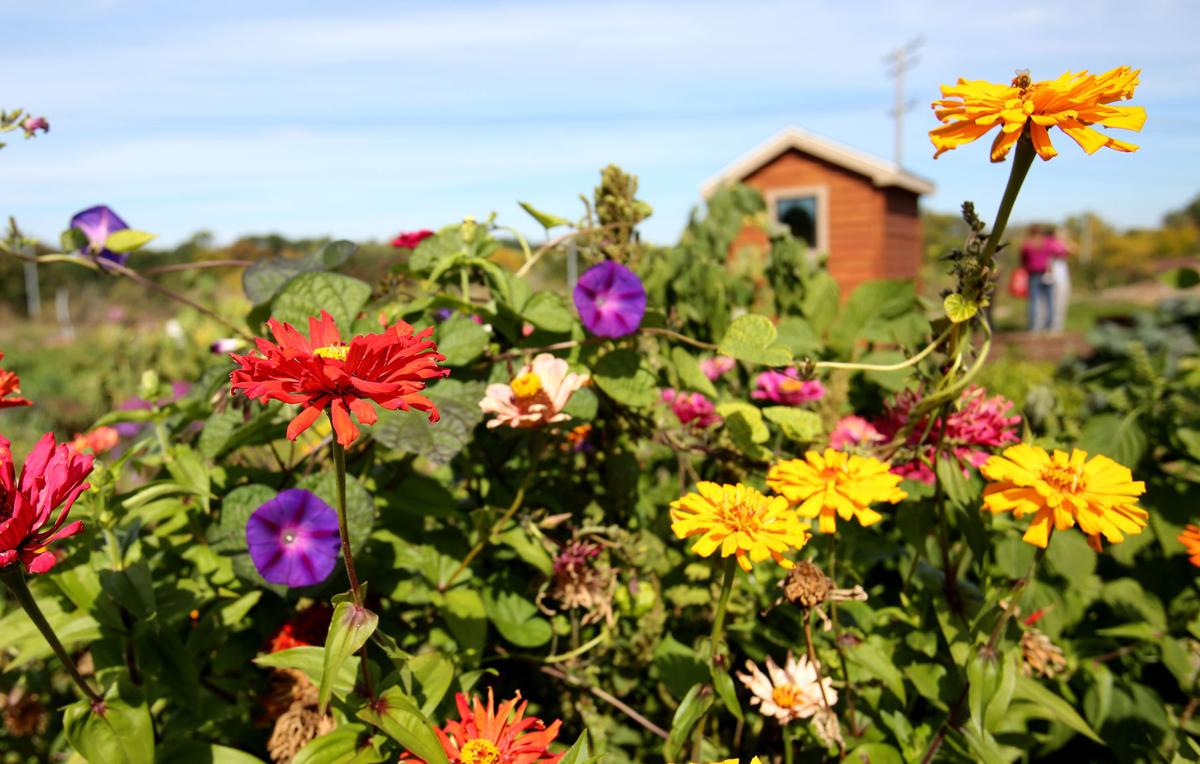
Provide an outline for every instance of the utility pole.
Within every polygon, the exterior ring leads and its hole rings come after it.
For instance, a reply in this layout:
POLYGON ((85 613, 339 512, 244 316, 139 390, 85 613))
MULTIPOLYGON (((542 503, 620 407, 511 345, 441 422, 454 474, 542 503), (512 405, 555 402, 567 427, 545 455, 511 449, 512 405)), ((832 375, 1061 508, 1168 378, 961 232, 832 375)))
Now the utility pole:
POLYGON ((904 95, 904 83, 906 71, 914 66, 919 60, 916 54, 917 49, 923 44, 923 39, 919 36, 907 44, 894 50, 885 57, 884 62, 890 69, 890 75, 895 79, 895 94, 893 107, 890 112, 894 120, 894 161, 899 169, 902 163, 903 131, 903 114, 917 104, 915 99, 906 101, 904 95))

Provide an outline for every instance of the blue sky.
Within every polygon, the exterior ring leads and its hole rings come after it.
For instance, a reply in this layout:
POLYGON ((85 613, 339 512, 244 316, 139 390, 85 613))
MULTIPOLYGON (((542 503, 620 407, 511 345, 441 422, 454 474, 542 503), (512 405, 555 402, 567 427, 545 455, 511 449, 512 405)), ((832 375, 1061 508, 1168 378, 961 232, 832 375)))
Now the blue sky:
POLYGON ((643 230, 654 242, 674 241, 708 176, 789 123, 890 159, 892 86, 882 57, 919 34, 924 41, 907 93, 919 103, 906 117, 905 165, 939 186, 926 206, 947 211, 971 197, 986 214, 995 209, 1008 168, 987 163, 985 145, 966 147, 934 161, 926 132, 934 123, 927 103, 959 75, 1004 81, 1019 67, 1048 79, 1068 69, 1104 70, 1124 63, 1144 69, 1134 104, 1146 106, 1150 116, 1141 135, 1120 136, 1143 146, 1133 156, 1105 150, 1089 159, 1062 135, 1061 157, 1033 168, 1015 218, 1054 218, 1089 209, 1123 226, 1151 225, 1200 190, 1200 56, 1193 51, 1200 5, 1184 0, 971 3, 913 2, 525 2, 321 3, 301 1, 169 3, 116 0, 0 0, 5 30, 0 107, 24 107, 51 119, 52 132, 36 141, 14 140, 0 154, 3 206, 31 232, 54 238, 75 210, 106 202, 136 227, 157 232, 170 244, 203 227, 225 241, 252 231, 368 239, 498 211, 501 221, 533 234, 539 229, 516 207, 517 198, 573 219, 582 210, 576 195, 595 186, 598 168, 613 161, 640 175, 643 195, 657 210, 643 230))

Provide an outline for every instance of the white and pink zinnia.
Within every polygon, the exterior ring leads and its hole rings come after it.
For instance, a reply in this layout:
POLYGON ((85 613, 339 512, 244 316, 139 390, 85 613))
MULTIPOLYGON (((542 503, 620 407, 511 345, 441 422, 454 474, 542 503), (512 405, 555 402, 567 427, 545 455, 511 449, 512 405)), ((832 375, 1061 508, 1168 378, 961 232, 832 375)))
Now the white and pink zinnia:
POLYGON ((509 384, 496 383, 489 385, 479 405, 484 412, 494 416, 487 423, 487 427, 533 428, 568 420, 570 416, 562 411, 572 394, 588 382, 588 375, 571 372, 566 361, 544 352, 535 357, 531 364, 526 364, 509 384))

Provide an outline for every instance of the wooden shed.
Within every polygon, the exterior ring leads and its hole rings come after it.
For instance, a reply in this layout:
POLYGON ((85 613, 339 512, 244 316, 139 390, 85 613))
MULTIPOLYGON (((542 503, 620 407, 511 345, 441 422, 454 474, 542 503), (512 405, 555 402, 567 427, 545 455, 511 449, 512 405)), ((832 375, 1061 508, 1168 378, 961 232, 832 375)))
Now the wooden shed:
MULTIPOLYGON (((864 153, 791 126, 744 155, 704 183, 701 191, 706 198, 722 184, 743 183, 763 193, 771 220, 790 229, 795 236, 807 242, 812 250, 826 254, 828 270, 841 287, 843 297, 864 281, 888 278, 916 278, 921 264, 921 234, 917 198, 934 190, 933 183, 905 171, 894 163, 864 153)), ((759 229, 747 228, 734 246, 767 245, 766 236, 759 229)))

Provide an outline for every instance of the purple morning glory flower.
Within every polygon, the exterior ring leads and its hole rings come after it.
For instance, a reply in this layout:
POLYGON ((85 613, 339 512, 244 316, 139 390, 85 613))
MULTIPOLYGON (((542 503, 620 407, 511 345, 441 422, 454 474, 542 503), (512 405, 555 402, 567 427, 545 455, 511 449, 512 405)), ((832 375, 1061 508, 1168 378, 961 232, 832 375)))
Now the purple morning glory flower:
POLYGON ((70 227, 78 229, 85 234, 89 242, 88 252, 99 258, 109 260, 123 265, 128 258, 128 253, 115 253, 103 247, 110 233, 130 228, 121 218, 107 206, 100 205, 78 212, 71 220, 70 227))
POLYGON ((584 325, 593 334, 604 337, 621 337, 633 333, 640 325, 646 309, 646 293, 640 278, 629 269, 613 261, 604 261, 587 270, 579 279, 574 290, 574 300, 584 325))
POLYGON ((283 491, 253 512, 247 522, 246 536, 250 554, 257 569, 266 581, 291 587, 304 587, 320 583, 329 576, 336 564, 340 542, 336 511, 315 495, 304 489, 289 489, 283 491))

